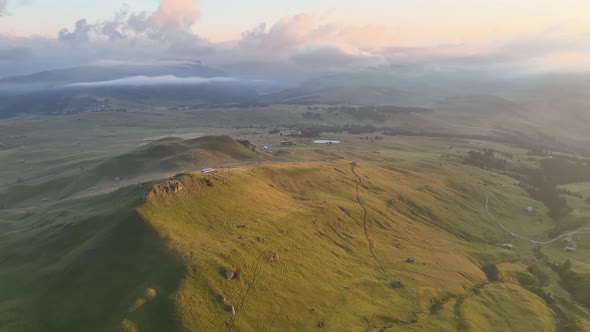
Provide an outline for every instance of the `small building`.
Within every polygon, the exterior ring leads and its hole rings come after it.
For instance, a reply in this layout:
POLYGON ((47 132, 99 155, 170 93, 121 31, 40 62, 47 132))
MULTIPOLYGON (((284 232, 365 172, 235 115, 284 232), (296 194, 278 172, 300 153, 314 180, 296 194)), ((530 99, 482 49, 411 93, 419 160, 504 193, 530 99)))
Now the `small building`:
POLYGON ((342 142, 339 140, 324 139, 320 139, 318 140, 314 140, 313 143, 316 144, 339 144, 342 142))
POLYGON ((415 262, 415 258, 413 257, 408 257, 406 260, 407 263, 413 263, 415 262))
POLYGON ((288 146, 292 146, 297 145, 296 142, 287 140, 283 140, 282 142, 281 140, 281 145, 288 146))
POLYGON ((525 210, 526 211, 530 213, 532 213, 534 210, 534 208, 530 206, 528 207, 526 207, 525 210))
POLYGON ((509 243, 505 244, 503 244, 502 247, 503 248, 511 250, 513 249, 513 245, 509 243))
POLYGON ((576 244, 571 237, 567 237, 564 241, 565 243, 564 251, 569 252, 577 251, 576 250, 576 244))
POLYGON ((287 133, 288 136, 300 136, 302 135, 302 131, 298 130, 292 130, 287 133))
POLYGON ((203 174, 207 174, 216 172, 216 169, 212 168, 204 168, 206 169, 202 169, 201 172, 203 174))

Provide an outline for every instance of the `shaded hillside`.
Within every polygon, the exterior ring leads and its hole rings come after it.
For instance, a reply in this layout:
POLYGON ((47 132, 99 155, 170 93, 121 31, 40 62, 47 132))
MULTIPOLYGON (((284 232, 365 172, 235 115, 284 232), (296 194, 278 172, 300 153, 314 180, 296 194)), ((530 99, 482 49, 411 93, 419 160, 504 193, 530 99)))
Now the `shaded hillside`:
POLYGON ((119 186, 140 181, 160 178, 170 174, 186 171, 192 171, 207 167, 213 167, 227 163, 245 163, 260 160, 261 156, 251 149, 226 136, 207 136, 189 140, 183 140, 179 138, 167 138, 152 142, 131 152, 107 159, 90 168, 81 168, 76 174, 55 178, 42 183, 32 183, 28 181, 11 186, 0 193, 0 209, 17 206, 34 201, 40 202, 42 200, 55 201, 70 197, 98 185, 107 186, 119 186))
POLYGON ((87 112, 122 110, 131 109, 142 109, 154 107, 166 107, 182 105, 210 105, 240 103, 246 103, 253 100, 257 97, 256 87, 240 82, 210 82, 212 83, 165 85, 109 86, 85 88, 71 87, 63 88, 61 87, 13 93, 8 90, 0 90, 0 118, 13 116, 21 114, 65 114, 87 112))
POLYGON ((158 106, 166 107, 184 105, 212 105, 249 102, 257 98, 257 90, 262 83, 242 81, 229 77, 223 71, 203 65, 198 61, 171 59, 163 59, 153 62, 133 64, 125 63, 56 69, 25 76, 7 77, 0 79, 0 117, 8 117, 20 114, 63 114, 153 107, 158 106))
POLYGON ((172 299, 184 273, 184 267, 180 260, 165 249, 164 242, 135 212, 146 189, 126 188, 111 194, 56 205, 30 213, 16 212, 0 215, 0 326, 8 331, 114 331, 124 319, 132 319, 141 331, 168 331, 178 329, 172 299))
MULTIPOLYGON (((373 105, 404 103, 412 100, 406 93, 391 88, 379 86, 349 86, 345 87, 341 86, 335 87, 331 86, 325 87, 304 87, 289 89, 262 97, 258 101, 265 103, 300 104, 306 105, 319 104, 329 104, 333 105, 346 104, 373 105)), ((413 101, 410 105, 414 105, 413 101)))

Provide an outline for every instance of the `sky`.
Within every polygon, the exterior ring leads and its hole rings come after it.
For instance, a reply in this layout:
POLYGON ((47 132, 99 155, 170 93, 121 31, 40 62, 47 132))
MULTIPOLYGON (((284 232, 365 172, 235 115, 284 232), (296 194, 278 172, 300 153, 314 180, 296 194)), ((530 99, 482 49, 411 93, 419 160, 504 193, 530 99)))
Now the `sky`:
POLYGON ((125 2, 112 0, 59 0, 59 5, 53 0, 0 0, 0 77, 3 69, 12 68, 8 63, 28 61, 37 65, 56 66, 67 59, 70 63, 172 56, 203 59, 216 64, 238 62, 277 62, 309 68, 378 66, 386 64, 429 63, 438 66, 525 68, 590 68, 590 1, 578 0, 362 0, 129 0, 125 2))

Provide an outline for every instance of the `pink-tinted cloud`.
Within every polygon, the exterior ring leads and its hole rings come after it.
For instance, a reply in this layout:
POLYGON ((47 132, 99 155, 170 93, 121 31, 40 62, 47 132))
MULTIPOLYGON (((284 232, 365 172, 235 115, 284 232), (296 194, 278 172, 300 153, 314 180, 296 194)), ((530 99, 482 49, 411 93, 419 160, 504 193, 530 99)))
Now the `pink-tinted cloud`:
POLYGON ((384 46, 387 42, 391 42, 388 38, 390 31, 386 25, 375 25, 359 26, 337 22, 327 22, 317 15, 307 14, 300 14, 295 16, 283 17, 267 29, 266 24, 262 24, 242 34, 241 47, 248 50, 261 50, 284 51, 306 47, 328 45, 348 48, 353 47, 360 49, 384 46))
POLYGON ((160 4, 157 12, 152 15, 150 19, 153 25, 159 27, 166 29, 180 30, 184 31, 190 29, 199 18, 198 1, 196 0, 160 0, 160 4))
POLYGON ((160 0, 159 6, 156 12, 152 13, 145 12, 131 13, 124 11, 117 13, 112 19, 91 23, 84 19, 77 21, 72 31, 66 28, 62 29, 59 33, 59 39, 66 41, 88 41, 93 37, 98 39, 106 37, 111 40, 120 40, 141 38, 164 39, 162 38, 173 39, 180 35, 192 35, 191 28, 197 21, 199 17, 198 0, 160 0))

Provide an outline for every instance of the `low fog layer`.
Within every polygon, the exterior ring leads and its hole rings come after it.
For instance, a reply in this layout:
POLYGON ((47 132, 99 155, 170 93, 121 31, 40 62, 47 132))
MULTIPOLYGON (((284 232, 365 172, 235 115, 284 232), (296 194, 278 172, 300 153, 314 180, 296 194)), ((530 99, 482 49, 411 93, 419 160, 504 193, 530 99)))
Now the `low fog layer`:
POLYGON ((83 82, 65 85, 68 87, 82 88, 101 87, 114 87, 137 86, 177 85, 196 85, 210 83, 232 82, 237 81, 233 78, 223 77, 206 78, 200 77, 178 77, 170 75, 158 76, 153 77, 147 76, 136 76, 106 81, 92 82, 83 82))

